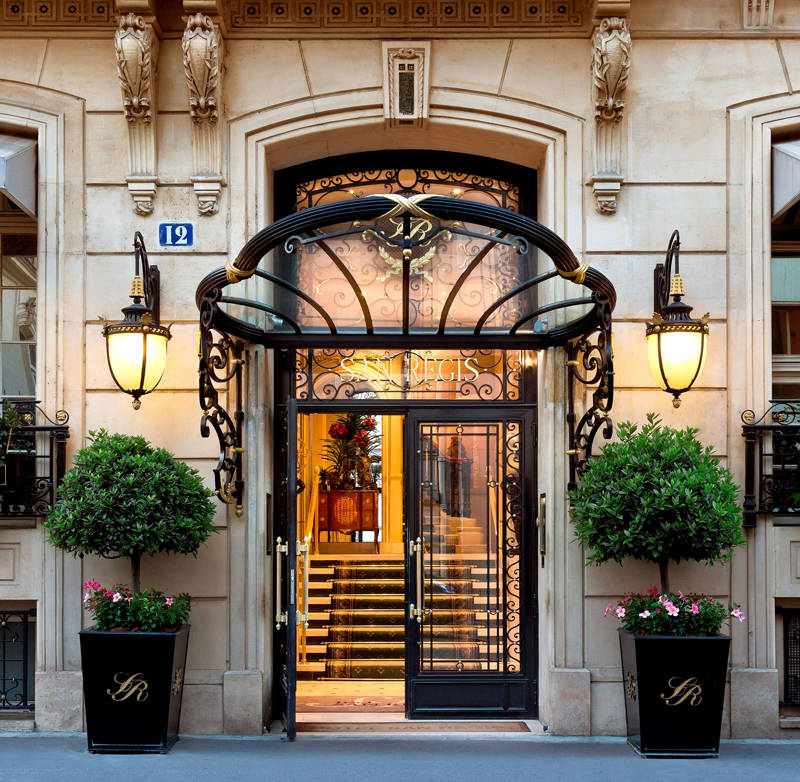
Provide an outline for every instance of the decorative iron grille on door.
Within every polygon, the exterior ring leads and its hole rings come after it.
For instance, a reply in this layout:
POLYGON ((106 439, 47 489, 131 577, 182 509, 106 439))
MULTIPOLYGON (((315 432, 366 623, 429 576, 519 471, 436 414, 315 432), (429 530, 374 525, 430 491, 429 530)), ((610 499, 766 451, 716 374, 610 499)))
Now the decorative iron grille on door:
POLYGON ((800 609, 783 609, 784 661, 784 689, 783 706, 800 707, 800 609))
POLYGON ((482 423, 447 424, 425 423, 419 425, 418 472, 419 479, 418 510, 421 529, 420 575, 422 579, 421 626, 418 655, 420 672, 476 672, 510 674, 521 674, 520 554, 522 515, 520 475, 520 421, 507 420, 482 423))
POLYGON ((24 610, 0 611, 0 710, 34 710, 35 635, 35 609, 24 610))

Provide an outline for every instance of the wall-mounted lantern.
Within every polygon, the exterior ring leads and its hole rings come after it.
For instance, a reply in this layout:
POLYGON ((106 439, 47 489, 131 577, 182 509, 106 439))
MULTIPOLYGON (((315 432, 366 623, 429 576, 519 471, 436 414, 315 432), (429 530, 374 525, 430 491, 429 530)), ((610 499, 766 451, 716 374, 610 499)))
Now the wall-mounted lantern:
POLYGON ((707 312, 698 322, 690 317, 691 307, 681 300, 684 295, 683 281, 679 272, 679 257, 680 241, 678 230, 672 234, 664 263, 656 265, 654 272, 654 306, 653 323, 647 323, 646 331, 650 369, 662 389, 673 395, 673 407, 678 408, 681 403, 680 395, 691 388, 702 371, 706 358, 709 329, 707 312), (671 273, 674 261, 674 275, 671 273))
POLYGON ((135 272, 130 293, 133 303, 122 309, 124 317, 122 322, 104 325, 103 334, 106 339, 108 364, 114 381, 121 390, 133 396, 133 408, 137 410, 141 407, 140 397, 153 391, 160 381, 166 364, 167 343, 171 336, 169 328, 160 324, 160 275, 157 267, 149 265, 142 234, 137 231, 134 236, 135 272))

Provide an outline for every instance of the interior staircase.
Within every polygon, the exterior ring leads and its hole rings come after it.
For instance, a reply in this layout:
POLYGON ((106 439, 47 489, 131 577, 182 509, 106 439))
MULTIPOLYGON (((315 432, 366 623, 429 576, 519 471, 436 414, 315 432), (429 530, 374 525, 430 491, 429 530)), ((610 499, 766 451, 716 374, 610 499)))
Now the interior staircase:
MULTIPOLYGON (((309 575, 309 627, 306 633, 306 655, 298 664, 298 678, 303 679, 403 679, 405 670, 405 619, 406 611, 403 556, 373 556, 311 555, 309 575)), ((485 546, 477 543, 451 543, 447 531, 432 539, 434 570, 431 585, 431 570, 426 571, 426 608, 433 608, 433 614, 422 625, 422 654, 428 670, 482 670, 489 659, 486 643, 487 605, 490 595, 486 588, 487 576, 485 546)), ((494 581, 494 567, 489 567, 489 582, 494 581)))

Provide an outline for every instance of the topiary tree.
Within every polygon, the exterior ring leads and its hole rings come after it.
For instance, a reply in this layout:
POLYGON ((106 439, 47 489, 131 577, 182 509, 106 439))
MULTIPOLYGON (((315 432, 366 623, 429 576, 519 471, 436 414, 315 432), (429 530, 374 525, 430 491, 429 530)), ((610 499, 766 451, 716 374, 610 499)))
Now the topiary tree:
POLYGON ((131 560, 133 592, 140 592, 140 562, 142 554, 153 554, 160 551, 193 555, 216 529, 212 525, 215 509, 213 494, 203 483, 197 470, 178 460, 166 449, 153 447, 144 437, 110 433, 102 429, 89 435, 89 444, 76 454, 73 467, 66 473, 59 490, 59 499, 44 526, 49 529, 48 540, 51 545, 79 556, 93 554, 108 558, 124 557, 131 560))
POLYGON ((656 414, 647 414, 647 423, 639 432, 636 424, 622 423, 617 428, 619 441, 607 444, 590 462, 577 487, 568 493, 577 538, 590 552, 587 561, 598 564, 611 560, 621 563, 627 558, 652 561, 659 564, 662 594, 669 594, 668 563, 689 560, 713 563, 729 561, 736 547, 746 542, 741 532, 741 513, 737 487, 729 470, 720 466, 710 447, 704 448, 696 438, 698 430, 690 428, 680 431, 662 425, 656 414))

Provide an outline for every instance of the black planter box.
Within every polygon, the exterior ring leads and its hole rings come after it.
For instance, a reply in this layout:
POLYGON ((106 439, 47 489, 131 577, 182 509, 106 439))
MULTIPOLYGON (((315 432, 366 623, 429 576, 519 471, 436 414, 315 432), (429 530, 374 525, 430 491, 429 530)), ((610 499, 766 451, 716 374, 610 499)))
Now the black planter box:
POLYGON ((640 754, 647 757, 718 757, 728 659, 731 639, 727 636, 697 637, 633 635, 619 629, 626 711, 628 743, 640 754))
POLYGON ((88 748, 90 752, 125 753, 130 752, 164 753, 168 751, 178 738, 189 630, 189 625, 185 625, 177 631, 153 633, 85 630, 79 633, 80 639, 87 728, 88 748))

